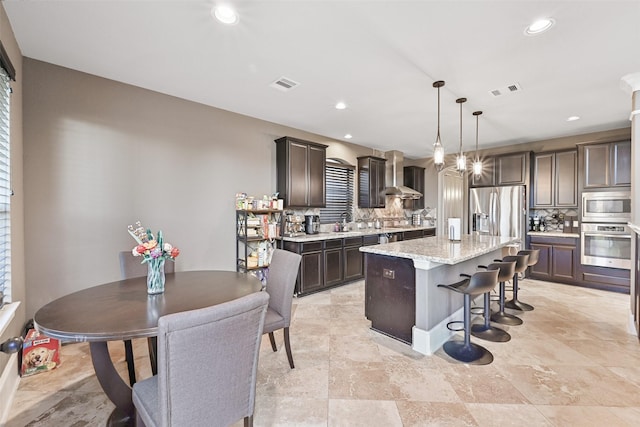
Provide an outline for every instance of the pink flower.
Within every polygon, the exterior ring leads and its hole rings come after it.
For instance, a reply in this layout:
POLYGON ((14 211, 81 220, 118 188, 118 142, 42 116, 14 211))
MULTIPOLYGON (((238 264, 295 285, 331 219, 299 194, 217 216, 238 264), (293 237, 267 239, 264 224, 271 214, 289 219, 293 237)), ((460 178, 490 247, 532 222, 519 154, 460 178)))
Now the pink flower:
POLYGON ((176 258, 179 255, 180 251, 178 248, 174 247, 171 250, 170 254, 172 258, 176 258))

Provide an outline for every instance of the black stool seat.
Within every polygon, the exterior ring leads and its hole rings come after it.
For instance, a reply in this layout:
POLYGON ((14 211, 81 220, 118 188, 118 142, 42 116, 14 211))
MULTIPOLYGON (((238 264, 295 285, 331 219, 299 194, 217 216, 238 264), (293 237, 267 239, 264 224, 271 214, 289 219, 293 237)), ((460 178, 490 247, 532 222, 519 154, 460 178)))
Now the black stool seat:
POLYGON ((527 267, 528 259, 529 255, 510 255, 503 258, 502 262, 511 262, 515 263, 514 267, 513 274, 508 276, 505 275, 505 280, 500 280, 500 290, 499 311, 491 315, 491 321, 506 325, 515 326, 520 325, 524 322, 519 318, 505 312, 505 284, 506 280, 517 275, 518 270, 524 271, 527 267))
MULTIPOLYGON (((511 338, 509 333, 502 329, 491 326, 490 322, 492 313, 490 307, 491 302, 490 295, 491 291, 489 291, 484 294, 484 307, 483 312, 484 324, 476 324, 471 326, 471 335, 483 339, 493 342, 508 342, 511 338)), ((513 276, 516 264, 515 260, 510 262, 495 262, 487 266, 479 266, 479 268, 485 268, 488 270, 499 270, 497 281, 503 283, 511 277, 513 276)))
POLYGON ((531 311, 535 308, 531 305, 518 300, 518 292, 519 288, 518 283, 518 274, 525 271, 527 267, 530 267, 538 263, 539 255, 539 249, 534 249, 532 250, 522 250, 518 252, 518 255, 529 255, 526 267, 520 272, 516 271, 516 275, 514 275, 513 288, 513 298, 505 303, 505 307, 513 310, 526 311, 531 311))
POLYGON ((451 340, 446 342, 443 346, 444 351, 451 357, 459 361, 472 364, 483 365, 490 364, 493 360, 493 355, 485 348, 481 346, 470 342, 470 321, 471 309, 470 305, 471 297, 475 297, 484 293, 489 292, 497 285, 499 270, 491 270, 478 272, 468 278, 454 284, 449 285, 439 284, 438 286, 464 295, 464 341, 451 340))

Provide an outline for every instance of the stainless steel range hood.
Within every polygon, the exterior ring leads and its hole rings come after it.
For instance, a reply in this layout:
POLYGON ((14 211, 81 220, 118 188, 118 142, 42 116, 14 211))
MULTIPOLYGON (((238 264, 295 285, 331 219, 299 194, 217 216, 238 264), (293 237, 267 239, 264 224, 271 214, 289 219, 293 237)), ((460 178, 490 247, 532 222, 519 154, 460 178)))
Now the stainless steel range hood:
POLYGON ((386 195, 398 197, 402 199, 418 199, 423 196, 422 193, 403 185, 403 152, 395 150, 385 152, 386 164, 386 182, 393 185, 386 187, 385 192, 386 195))

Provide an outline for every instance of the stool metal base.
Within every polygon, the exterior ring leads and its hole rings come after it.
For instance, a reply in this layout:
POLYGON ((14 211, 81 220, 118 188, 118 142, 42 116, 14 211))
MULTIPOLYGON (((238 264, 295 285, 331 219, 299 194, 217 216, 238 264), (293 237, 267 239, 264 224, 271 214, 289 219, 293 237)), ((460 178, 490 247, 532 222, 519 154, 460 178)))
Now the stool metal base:
POLYGON ((508 342, 511 338, 510 334, 502 329, 491 326, 487 327, 483 324, 477 324, 471 326, 471 335, 472 335, 478 338, 493 342, 508 342))
POLYGON ((498 312, 491 315, 491 321, 497 323, 506 325, 515 326, 523 324, 523 320, 517 317, 504 312, 498 312))
POLYGON ((479 345, 472 343, 466 344, 462 341, 448 341, 443 346, 444 352, 454 359, 462 362, 477 365, 486 365, 492 363, 493 359, 493 355, 485 348, 479 345))
POLYGON ((511 300, 506 302, 505 303, 505 308, 507 308, 520 311, 531 311, 535 308, 529 304, 516 300, 511 300))

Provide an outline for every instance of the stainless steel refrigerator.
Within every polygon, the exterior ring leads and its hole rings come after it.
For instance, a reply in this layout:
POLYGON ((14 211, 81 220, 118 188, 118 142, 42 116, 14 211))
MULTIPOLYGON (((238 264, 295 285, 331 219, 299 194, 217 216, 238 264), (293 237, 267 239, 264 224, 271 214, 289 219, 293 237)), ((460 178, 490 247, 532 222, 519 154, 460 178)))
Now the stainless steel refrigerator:
POLYGON ((483 234, 499 236, 509 236, 519 238, 521 242, 519 248, 524 249, 525 243, 527 220, 526 187, 522 186, 491 187, 475 188, 470 189, 469 208, 470 215, 469 222, 470 234, 483 234))

